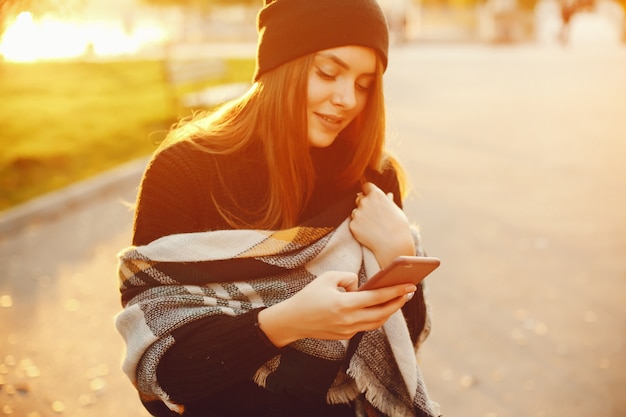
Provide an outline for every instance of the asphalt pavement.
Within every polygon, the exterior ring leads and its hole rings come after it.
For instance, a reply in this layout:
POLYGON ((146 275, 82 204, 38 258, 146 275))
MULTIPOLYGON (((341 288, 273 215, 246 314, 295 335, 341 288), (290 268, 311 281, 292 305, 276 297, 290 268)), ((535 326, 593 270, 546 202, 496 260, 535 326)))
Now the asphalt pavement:
MULTIPOLYGON (((428 295, 433 317, 433 330, 419 357, 431 396, 440 403, 445 417, 512 417, 583 416, 622 417, 626 415, 626 205, 626 47, 600 44, 563 47, 555 45, 406 45, 393 48, 386 77, 391 145, 405 164, 414 189, 405 206, 410 218, 420 225, 429 255, 440 257, 443 265, 428 278, 428 295)), ((143 160, 105 175, 116 180, 97 179, 56 195, 40 208, 31 206, 29 216, 12 213, 15 227, 6 227, 6 217, 0 217, 0 303, 0 414, 29 417, 68 416, 147 417, 120 367, 123 345, 112 323, 119 310, 115 254, 130 242, 132 208, 143 160)))
POLYGON ((416 191, 407 203, 409 215, 421 225, 428 254, 442 258, 442 267, 427 279, 435 327, 420 356, 424 374, 433 397, 441 402, 445 416, 468 417, 626 416, 626 209, 626 117, 626 48, 598 44, 561 48, 554 45, 520 45, 516 47, 456 46, 397 50, 388 77, 393 129, 397 130, 396 150, 408 167, 416 191))

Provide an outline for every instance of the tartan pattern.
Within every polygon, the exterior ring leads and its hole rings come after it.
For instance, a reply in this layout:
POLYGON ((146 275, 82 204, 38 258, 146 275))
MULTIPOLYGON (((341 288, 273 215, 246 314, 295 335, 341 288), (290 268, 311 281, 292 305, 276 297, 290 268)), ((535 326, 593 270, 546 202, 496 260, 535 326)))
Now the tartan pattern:
MULTIPOLYGON (((160 359, 174 342, 171 332, 195 320, 212 315, 240 315, 257 308, 270 306, 289 298, 326 270, 339 270, 357 273, 361 283, 374 273, 378 267, 373 254, 352 238, 347 218, 337 227, 301 226, 279 231, 229 230, 181 234, 164 237, 144 246, 127 248, 119 253, 119 273, 123 310, 116 318, 116 325, 127 346, 123 368, 144 400, 161 400, 173 410, 181 412, 183 408, 171 402, 156 380, 156 369, 160 359)), ((415 353, 402 312, 398 310, 381 329, 364 333, 360 343, 325 395, 329 404, 365 401, 370 405, 356 405, 356 409, 378 410, 379 415, 404 416, 435 416, 417 365, 415 353)), ((303 339, 292 343, 290 347, 310 357, 331 361, 344 361, 349 341, 303 339)), ((276 370, 281 358, 279 354, 257 370, 254 379, 261 387, 276 370)))

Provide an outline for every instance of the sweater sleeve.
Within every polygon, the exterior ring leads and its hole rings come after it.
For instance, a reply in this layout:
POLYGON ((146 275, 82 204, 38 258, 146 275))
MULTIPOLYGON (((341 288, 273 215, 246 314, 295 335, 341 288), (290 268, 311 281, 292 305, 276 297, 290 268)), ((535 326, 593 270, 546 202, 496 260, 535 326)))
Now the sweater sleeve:
POLYGON ((174 402, 182 404, 200 399, 214 394, 251 377, 262 364, 279 353, 280 349, 276 348, 261 332, 256 323, 258 309, 237 317, 222 316, 206 318, 187 325, 173 334, 175 343, 164 356, 157 369, 157 378, 161 386, 174 402))
POLYGON ((368 181, 372 182, 380 188, 384 193, 392 193, 394 197, 394 202, 401 208, 403 208, 402 196, 400 190, 399 180, 395 169, 392 164, 388 162, 385 165, 382 172, 370 171, 366 177, 368 181))

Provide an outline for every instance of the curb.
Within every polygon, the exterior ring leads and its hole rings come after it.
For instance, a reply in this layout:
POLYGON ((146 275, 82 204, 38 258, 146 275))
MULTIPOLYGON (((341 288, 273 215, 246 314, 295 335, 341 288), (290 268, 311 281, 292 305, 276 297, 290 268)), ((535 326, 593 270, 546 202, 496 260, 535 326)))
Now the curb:
POLYGON ((0 237, 20 230, 33 223, 53 218, 61 212, 70 208, 74 209, 91 201, 95 198, 102 196, 126 186, 137 186, 149 160, 149 157, 127 163, 91 178, 69 186, 58 191, 43 195, 16 207, 0 213, 0 237))

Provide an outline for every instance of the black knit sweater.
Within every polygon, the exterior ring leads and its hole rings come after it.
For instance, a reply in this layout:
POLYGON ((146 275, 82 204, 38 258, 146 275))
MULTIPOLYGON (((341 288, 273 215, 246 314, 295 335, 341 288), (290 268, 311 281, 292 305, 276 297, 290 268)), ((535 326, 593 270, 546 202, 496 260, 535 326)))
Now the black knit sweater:
MULTIPOLYGON (((264 362, 281 352, 258 331, 255 325, 258 310, 236 317, 208 317, 194 322, 173 333, 175 343, 165 355, 158 367, 157 376, 159 383, 174 402, 185 405, 185 416, 347 416, 354 416, 354 412, 346 406, 331 406, 321 403, 314 403, 285 394, 276 394, 259 387, 250 378, 264 362)), ((183 142, 162 149, 153 157, 142 179, 135 217, 133 245, 144 245, 162 236, 179 233, 230 229, 228 225, 218 213, 214 201, 229 205, 228 209, 254 211, 264 199, 267 192, 267 168, 259 150, 252 147, 228 156, 211 156, 183 142)), ((341 151, 342 144, 337 140, 330 148, 312 150, 317 174, 317 181, 312 198, 303 212, 300 221, 306 220, 330 205, 348 196, 355 196, 360 189, 359 184, 341 188, 333 179, 348 155, 341 151)), ((414 341, 424 325, 425 309, 421 292, 403 307, 414 341)), ((397 204, 401 205, 397 176, 391 167, 381 173, 369 172, 366 179, 378 185, 384 192, 393 192, 397 204)), ((156 416, 173 416, 162 403, 145 403, 146 408, 156 416)))

